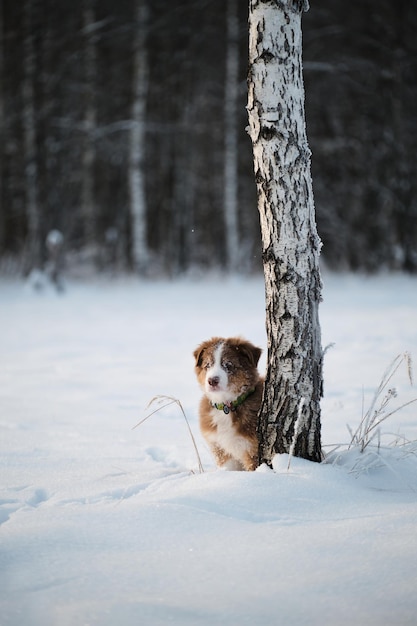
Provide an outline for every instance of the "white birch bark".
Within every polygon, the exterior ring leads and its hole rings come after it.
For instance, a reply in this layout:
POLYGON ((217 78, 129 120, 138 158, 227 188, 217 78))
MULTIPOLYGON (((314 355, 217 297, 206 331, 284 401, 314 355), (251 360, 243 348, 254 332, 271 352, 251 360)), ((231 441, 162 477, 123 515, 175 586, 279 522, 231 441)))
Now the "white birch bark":
POLYGON ((310 168, 310 152, 306 137, 302 64, 301 12, 305 4, 301 1, 287 0, 278 2, 250 0, 249 23, 249 87, 248 100, 249 130, 253 145, 254 167, 262 235, 266 298, 266 320, 268 344, 268 360, 264 396, 260 414, 259 434, 260 440, 260 461, 270 463, 275 453, 287 453, 292 449, 295 455, 317 461, 321 460, 320 425, 320 401, 322 390, 322 355, 318 309, 321 293, 319 266, 320 241, 317 235, 310 168), (294 435, 298 416, 296 441, 294 435))
POLYGON ((146 32, 148 8, 145 0, 136 0, 136 28, 134 36, 133 53, 133 92, 129 154, 129 177, 130 209, 132 241, 132 260, 134 269, 141 273, 146 273, 149 260, 149 254, 147 240, 146 207, 145 176, 144 168, 145 154, 145 142, 146 102, 148 87, 148 65, 146 43, 146 32))
POLYGON ((32 6, 31 0, 25 0, 24 7, 24 21, 25 27, 24 46, 24 72, 22 89, 23 105, 23 124, 25 167, 26 215, 28 232, 24 265, 26 273, 41 266, 41 248, 40 215, 38 201, 38 175, 36 133, 36 119, 34 97, 35 65, 35 59, 32 6))
POLYGON ((237 124, 238 78, 239 65, 237 0, 227 0, 227 44, 224 111, 225 136, 224 151, 224 205, 226 252, 226 263, 229 271, 237 271, 240 264, 239 241, 238 206, 238 147, 237 124))

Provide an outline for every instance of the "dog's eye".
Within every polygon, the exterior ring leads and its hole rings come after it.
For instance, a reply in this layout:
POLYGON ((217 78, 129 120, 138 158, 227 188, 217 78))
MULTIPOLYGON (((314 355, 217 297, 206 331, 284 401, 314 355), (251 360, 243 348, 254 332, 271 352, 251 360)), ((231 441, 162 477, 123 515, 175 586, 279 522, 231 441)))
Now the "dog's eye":
POLYGON ((232 363, 229 361, 225 362, 223 362, 222 365, 223 369, 228 373, 230 373, 232 372, 234 368, 232 363))
POLYGON ((211 365, 212 364, 208 361, 207 360, 204 364, 203 362, 203 369, 207 370, 210 369, 211 365))

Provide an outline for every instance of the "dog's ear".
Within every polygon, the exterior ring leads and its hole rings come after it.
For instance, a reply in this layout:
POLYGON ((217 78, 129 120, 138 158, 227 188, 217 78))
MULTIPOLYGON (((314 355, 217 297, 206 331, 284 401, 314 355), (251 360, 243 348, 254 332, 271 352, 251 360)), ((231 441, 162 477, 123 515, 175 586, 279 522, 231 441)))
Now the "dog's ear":
POLYGON ((195 351, 193 353, 196 363, 195 362, 196 367, 201 367, 203 357, 205 349, 205 344, 201 344, 201 345, 197 347, 195 351))
POLYGON ((240 353, 246 357, 251 365, 252 365, 256 368, 260 357, 262 353, 262 349, 253 345, 249 342, 244 341, 239 344, 238 348, 240 353))

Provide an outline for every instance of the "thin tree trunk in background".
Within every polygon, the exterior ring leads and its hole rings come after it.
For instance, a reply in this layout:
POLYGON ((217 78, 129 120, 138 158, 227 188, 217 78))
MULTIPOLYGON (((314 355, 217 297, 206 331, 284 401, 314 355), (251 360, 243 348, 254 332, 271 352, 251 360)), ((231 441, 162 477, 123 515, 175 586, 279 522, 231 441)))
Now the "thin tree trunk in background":
POLYGON ((83 225, 83 246, 94 246, 97 240, 96 225, 95 196, 95 177, 94 173, 96 156, 95 142, 96 118, 95 86, 96 66, 96 44, 94 0, 84 0, 83 13, 84 66, 84 109, 83 132, 84 140, 83 144, 82 159, 81 213, 83 225))
POLYGON ((41 231, 40 214, 38 200, 38 175, 36 133, 36 119, 34 95, 35 73, 34 26, 34 4, 33 0, 25 0, 24 7, 24 22, 25 26, 24 45, 24 72, 22 89, 23 107, 23 123, 25 170, 25 186, 27 229, 26 251, 24 262, 25 273, 29 273, 32 269, 41 267, 41 231))
POLYGON ((148 87, 148 64, 146 44, 146 37, 148 18, 148 8, 145 0, 136 0, 136 26, 133 44, 133 94, 131 116, 132 123, 130 134, 129 159, 129 182, 132 247, 132 260, 134 269, 141 273, 146 272, 149 260, 149 253, 147 239, 147 232, 146 197, 144 163, 145 159, 145 139, 146 103, 148 87))
POLYGON ((224 204, 226 251, 226 261, 227 269, 231 271, 237 271, 240 265, 239 244, 238 199, 238 145, 237 122, 238 82, 239 61, 238 38, 238 31, 239 27, 237 9, 237 0, 227 0, 227 10, 226 14, 227 24, 227 43, 225 89, 224 112, 225 137, 224 154, 224 204))
POLYGON ((173 174, 172 207, 172 233, 170 239, 171 252, 169 256, 172 261, 169 268, 169 272, 173 276, 179 275, 186 271, 190 265, 192 245, 194 212, 196 199, 195 166, 190 145, 192 141, 190 130, 194 127, 195 123, 192 116, 191 105, 187 104, 182 109, 182 130, 176 139, 173 154, 173 174))
POLYGON ((39 113, 38 128, 38 133, 41 138, 38 149, 39 161, 39 204, 47 217, 44 221, 44 242, 47 254, 48 250, 47 240, 48 231, 60 227, 58 216, 60 215, 61 199, 55 183, 56 172, 54 172, 54 165, 56 161, 56 144, 53 120, 57 118, 57 108, 60 99, 56 97, 51 69, 54 61, 54 50, 53 33, 50 22, 45 18, 48 9, 44 6, 44 12, 42 16, 42 36, 38 52, 38 68, 37 75, 42 95, 38 102, 39 113), (50 220, 50 215, 54 215, 54 221, 50 220))
POLYGON ((263 244, 263 259, 265 279, 268 351, 267 373, 259 426, 260 462, 271 463, 275 453, 291 453, 315 461, 321 461, 320 414, 320 400, 322 393, 322 353, 318 309, 321 296, 321 283, 319 269, 319 253, 321 245, 316 229, 310 163, 310 152, 306 138, 302 68, 301 13, 304 7, 304 1, 287 0, 277 3, 250 0, 249 21, 249 82, 248 105, 250 133, 253 144, 254 166, 263 244))
POLYGON ((3 160, 5 151, 4 148, 6 139, 6 135, 4 113, 5 106, 4 101, 6 91, 4 81, 4 65, 3 60, 4 50, 3 11, 3 4, 0 2, 0 250, 3 250, 5 234, 5 217, 6 211, 3 205, 3 160))

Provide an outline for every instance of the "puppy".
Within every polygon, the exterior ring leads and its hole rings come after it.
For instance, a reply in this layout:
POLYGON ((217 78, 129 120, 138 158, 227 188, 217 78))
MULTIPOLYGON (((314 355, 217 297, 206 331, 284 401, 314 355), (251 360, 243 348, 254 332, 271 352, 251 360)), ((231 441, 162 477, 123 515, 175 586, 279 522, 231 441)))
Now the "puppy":
POLYGON ((262 350, 242 338, 227 338, 214 337, 198 346, 194 352, 196 376, 204 393, 200 405, 200 428, 214 456, 217 466, 237 470, 255 470, 258 464, 258 445, 257 432, 258 414, 263 394, 263 380, 258 373, 257 366, 262 350))

